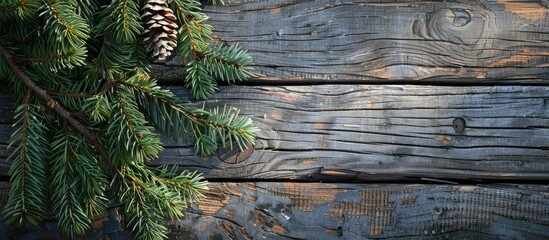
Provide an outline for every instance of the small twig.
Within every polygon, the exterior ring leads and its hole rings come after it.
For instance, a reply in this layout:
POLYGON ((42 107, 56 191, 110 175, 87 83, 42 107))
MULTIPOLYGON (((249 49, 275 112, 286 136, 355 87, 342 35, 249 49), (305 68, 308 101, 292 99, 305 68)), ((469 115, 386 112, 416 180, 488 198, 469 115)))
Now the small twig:
POLYGON ((78 119, 74 118, 71 112, 67 110, 58 102, 54 99, 43 89, 39 86, 25 73, 21 69, 16 63, 13 55, 0 43, 0 51, 6 60, 8 64, 14 72, 25 85, 43 102, 50 108, 57 113, 60 117, 66 121, 80 133, 90 141, 94 147, 97 152, 107 161, 109 160, 109 156, 107 152, 99 142, 97 135, 86 128, 78 119))

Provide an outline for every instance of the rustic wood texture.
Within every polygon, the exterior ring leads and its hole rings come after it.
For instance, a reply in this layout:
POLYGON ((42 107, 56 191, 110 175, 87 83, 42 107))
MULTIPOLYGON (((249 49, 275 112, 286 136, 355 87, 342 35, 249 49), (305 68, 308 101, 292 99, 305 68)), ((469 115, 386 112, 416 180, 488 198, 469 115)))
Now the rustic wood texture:
MULTIPOLYGON (((168 140, 165 149, 157 164, 184 164, 205 173, 208 178, 249 179, 276 178, 281 179, 326 180, 331 178, 363 181, 368 180, 410 180, 422 178, 542 180, 549 180, 549 113, 547 105, 549 97, 549 88, 517 86, 497 87, 449 87, 415 86, 320 85, 316 86, 223 87, 215 99, 208 102, 209 106, 232 106, 241 109, 241 113, 252 117, 256 125, 261 128, 254 151, 248 158, 235 161, 223 161, 217 157, 205 159, 192 157, 192 150, 168 140), (455 119, 463 119, 466 127, 460 131, 453 128, 455 119)), ((183 88, 171 88, 175 93, 183 97, 188 96, 183 88)))
MULTIPOLYGON (((549 91, 549 87, 507 86, 487 87, 447 87, 396 85, 377 86, 359 85, 319 85, 315 86, 283 86, 223 87, 214 99, 207 102, 207 106, 231 106, 241 109, 241 113, 252 117, 256 125, 261 128, 255 148, 249 156, 233 154, 236 158, 214 156, 206 159, 194 156, 193 151, 188 145, 176 143, 169 138, 165 138, 165 148, 156 164, 178 164, 197 169, 210 178, 239 179, 291 179, 318 180, 341 179, 362 181, 391 180, 417 180, 421 178, 454 179, 500 179, 523 180, 549 180, 549 91), (463 121, 463 130, 454 125, 459 120, 463 121)), ((0 147, 5 150, 8 142, 10 128, 9 124, 0 124, 0 147)), ((188 92, 182 87, 172 87, 172 91, 183 98, 188 97, 188 92)), ((5 176, 8 165, 5 159, 0 167, 5 176)), ((0 156, 5 158, 8 152, 0 150, 0 156)), ((0 122, 8 123, 9 119, 0 118, 0 122)))
MULTIPOLYGON (((305 80, 327 82, 399 82, 421 81, 454 83, 527 83, 546 84, 549 79, 549 8, 542 6, 541 0, 453 1, 404 1, 384 0, 371 1, 341 0, 292 1, 284 0, 255 1, 249 0, 230 0, 226 6, 208 6, 204 9, 210 17, 209 23, 213 25, 218 40, 238 44, 249 51, 254 59, 254 67, 259 76, 254 79, 264 82, 301 82, 305 80)), ((174 60, 154 67, 154 75, 160 78, 182 81, 179 61, 174 60)))
MULTIPOLYGON (((435 239, 525 239, 530 240, 545 239, 549 238, 549 187, 545 185, 453 185, 389 184, 342 184, 296 183, 289 182, 277 183, 259 182, 261 183, 212 183, 203 200, 186 211, 186 215, 181 221, 168 221, 169 239, 206 239, 210 240, 227 239, 368 239, 372 238, 435 239)), ((95 220, 93 228, 84 239, 128 239, 127 233, 121 230, 118 216, 115 208, 111 208, 108 214, 95 220)), ((39 227, 27 227, 19 229, 7 229, 0 219, 0 236, 4 239, 60 239, 51 218, 39 227)), ((7 188, 2 187, 1 191, 5 199, 7 188)))
MULTIPOLYGON (((251 54, 256 75, 243 87, 223 86, 215 98, 205 102, 208 107, 228 105, 241 109, 241 113, 252 117, 256 125, 261 128, 256 145, 248 151, 220 150, 216 157, 197 158, 189 145, 164 138, 165 150, 154 164, 176 164, 202 171, 207 178, 220 182, 211 184, 204 200, 188 209, 185 219, 169 222, 170 239, 521 239, 529 240, 549 239, 549 185, 503 185, 505 184, 462 185, 467 182, 488 180, 494 182, 549 181, 549 87, 532 85, 549 85, 549 2, 545 0, 450 0, 446 1, 388 0, 228 0, 226 6, 205 6, 215 31, 215 41, 238 44, 251 54), (378 184, 398 180, 420 183, 432 180, 438 184, 378 184), (358 85, 358 84, 435 84, 440 86, 384 85, 358 85), (331 184, 295 181, 335 181, 331 184), (466 87, 445 87, 439 85, 470 85, 466 87), (379 182, 370 184, 349 182, 379 182)), ((7 181, 9 147, 13 109, 8 95, 0 95, 0 179, 7 181)), ((128 234, 122 231, 116 207, 112 207, 106 214, 95 220, 85 239, 128 239, 128 234)), ((61 239, 55 230, 54 219, 48 218, 40 227, 6 228, 0 217, 0 239, 61 239)), ((166 83, 182 81, 182 62, 179 58, 167 62, 154 64, 152 74, 166 83)), ((7 200, 7 183, 0 182, 1 205, 7 200)), ((178 96, 189 98, 188 92, 180 87, 171 87, 178 96)))
POLYGON ((184 220, 170 223, 171 232, 170 239, 370 239, 401 239, 549 239, 549 190, 547 186, 536 185, 518 186, 493 185, 477 186, 461 185, 457 186, 441 185, 387 185, 292 183, 262 183, 219 183, 211 184, 211 190, 206 194, 207 198, 189 210, 184 220))

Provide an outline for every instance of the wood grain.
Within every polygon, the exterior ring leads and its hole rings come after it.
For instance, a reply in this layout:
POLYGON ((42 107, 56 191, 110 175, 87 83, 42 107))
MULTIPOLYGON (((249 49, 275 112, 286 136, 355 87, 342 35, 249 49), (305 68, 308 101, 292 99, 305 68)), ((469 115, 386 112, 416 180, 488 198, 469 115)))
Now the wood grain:
POLYGON ((183 220, 170 222, 170 239, 371 239, 397 239, 549 239, 549 190, 547 186, 535 185, 518 186, 514 185, 451 186, 447 185, 378 185, 299 183, 261 183, 219 183, 211 184, 211 190, 206 194, 207 198, 190 209, 183 220))
MULTIPOLYGON (((187 210, 184 218, 177 221, 168 221, 169 239, 206 239, 210 240, 225 239, 376 239, 390 238, 419 239, 525 239, 530 240, 545 239, 549 238, 549 187, 545 185, 453 185, 391 184, 342 184, 296 183, 289 182, 275 183, 264 182, 256 183, 245 182, 239 183, 224 182, 226 183, 211 183, 204 199, 187 210)), ((108 213, 94 220, 93 229, 86 235, 86 239, 128 239, 128 234, 122 230, 116 208, 111 208, 108 213)), ((18 229, 5 228, 0 218, 0 236, 4 239, 61 239, 56 231, 53 219, 48 219, 39 227, 25 227, 18 229)), ((7 187, 1 189, 5 200, 7 187)))
MULTIPOLYGON (((456 1, 406 1, 380 0, 376 1, 332 0, 298 1, 276 0, 263 1, 239 0, 228 2, 227 6, 209 6, 204 9, 210 17, 209 21, 214 27, 217 40, 239 45, 248 50, 254 59, 254 67, 258 75, 254 80, 261 82, 293 83, 298 82, 411 82, 422 81, 452 84, 461 83, 515 83, 546 84, 549 79, 549 9, 541 5, 540 0, 456 1)), ((163 64, 155 64, 153 74, 165 80, 182 81, 181 63, 176 59, 163 64)))
MULTIPOLYGON (((245 160, 232 164, 215 157, 204 159, 193 157, 192 150, 169 140, 157 164, 182 164, 202 171, 210 178, 261 179, 265 178, 315 180, 342 179, 362 181, 391 180, 416 180, 423 177, 449 179, 480 179, 549 180, 549 113, 547 105, 549 101, 549 87, 506 86, 488 87, 448 87, 393 85, 379 86, 357 85, 319 85, 310 86, 223 87, 215 99, 208 102, 207 106, 231 106, 241 109, 242 114, 251 116, 257 126, 261 128, 254 152, 245 160), (455 130, 453 124, 456 119, 463 119, 465 126, 461 133, 455 130)), ((175 93, 183 97, 188 96, 183 88, 171 88, 175 93)))
MULTIPOLYGON (((393 85, 320 85, 316 86, 288 86, 222 87, 216 98, 207 102, 207 106, 232 106, 240 109, 243 115, 251 116, 255 124, 261 128, 255 148, 249 157, 235 162, 223 161, 217 156, 204 159, 194 156, 193 149, 186 145, 164 138, 165 148, 156 164, 178 164, 204 172, 208 178, 239 179, 297 179, 314 181, 321 180, 371 181, 388 180, 417 180, 422 178, 475 180, 479 179, 522 180, 549 180, 549 87, 509 86, 485 87, 456 87, 393 85), (453 129, 456 119, 463 120, 464 129, 453 129)), ((9 136, 10 124, 0 124, 0 147, 5 150, 9 136)), ((188 98, 188 92, 182 87, 171 87, 174 93, 184 98, 188 98)), ((3 160, 0 169, 5 176, 8 164, 3 160)), ((0 151, 0 156, 6 158, 7 151, 0 151)))

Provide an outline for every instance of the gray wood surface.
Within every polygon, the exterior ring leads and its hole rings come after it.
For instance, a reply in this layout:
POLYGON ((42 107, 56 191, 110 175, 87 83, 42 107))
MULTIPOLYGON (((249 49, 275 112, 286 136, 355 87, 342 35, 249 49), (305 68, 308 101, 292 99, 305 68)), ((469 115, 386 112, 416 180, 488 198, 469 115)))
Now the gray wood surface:
MULTIPOLYGON (((154 164, 176 164, 203 172, 207 178, 214 180, 204 200, 188 209, 185 219, 169 222, 171 239, 534 239, 549 239, 549 186, 536 184, 512 185, 495 184, 473 185, 449 184, 456 182, 490 181, 495 182, 549 181, 549 87, 539 86, 549 84, 549 8, 547 0, 459 0, 435 1, 398 0, 228 0, 226 6, 205 6, 215 31, 215 41, 238 44, 251 54, 256 75, 247 84, 256 86, 223 86, 217 96, 205 103, 210 107, 227 105, 238 108, 261 128, 256 145, 248 152, 222 150, 215 156, 207 158, 196 157, 188 145, 164 138, 165 150, 154 164), (439 182, 435 184, 378 184, 396 179, 418 183, 439 182), (439 86, 395 85, 361 85, 361 84, 433 84, 439 86), (335 181, 331 184, 296 181, 335 181), (373 182, 368 184, 344 182, 373 182), (469 85, 451 87, 442 85, 469 85)), ((9 144, 13 112, 10 97, 0 94, 0 179, 7 180, 9 144)), ((128 239, 127 234, 121 230, 117 208, 110 208, 108 213, 95 220, 86 239, 128 239)), ((0 217, 0 239, 61 239, 50 217, 39 228, 6 229, 0 217)), ((153 75, 166 83, 181 83, 183 70, 180 58, 153 64, 153 75)), ((7 200, 7 183, 0 182, 2 204, 7 200)), ((180 87, 171 87, 177 95, 188 99, 189 93, 180 87)))
MULTIPOLYGON (((156 164, 178 164, 204 172, 208 178, 245 179, 355 180, 360 181, 397 180, 417 180, 422 178, 455 179, 549 180, 549 110, 549 87, 513 86, 478 87, 456 87, 393 85, 319 85, 315 86, 287 86, 223 87, 213 100, 207 101, 207 106, 232 106, 240 109, 243 115, 251 116, 255 124, 261 128, 257 142, 251 155, 241 154, 236 158, 218 157, 229 154, 221 152, 217 157, 201 158, 193 155, 193 149, 165 137, 165 148, 156 164), (455 119, 462 119, 466 122, 463 130, 454 127, 455 119)), ((9 119, 0 119, 0 148, 6 149, 10 128, 9 119)), ((171 87, 172 91, 183 98, 188 97, 188 92, 183 87, 171 87)), ((5 176, 8 165, 4 160, 0 166, 1 171, 5 176)), ((0 156, 5 159, 7 151, 0 151, 0 156)))
POLYGON ((412 185, 400 184, 396 185, 330 184, 306 183, 261 183, 213 183, 205 199, 188 211, 185 220, 170 222, 171 234, 170 239, 361 239, 519 239, 532 240, 549 238, 549 208, 548 187, 531 185, 522 186, 486 185, 482 186, 412 185))
MULTIPOLYGON (((453 1, 380 0, 376 1, 339 0, 296 1, 280 0, 259 1, 245 0, 230 0, 226 6, 208 6, 204 9, 210 17, 209 23, 214 26, 217 40, 239 45, 248 50, 254 59, 254 67, 258 75, 255 79, 261 82, 293 83, 300 82, 410 82, 425 81, 450 84, 463 83, 527 83, 546 84, 549 79, 549 9, 541 5, 541 0, 453 1)), ((182 68, 178 60, 173 60, 163 64, 156 65, 153 72, 159 78, 181 81, 182 68)))
MULTIPOLYGON (((433 185, 411 184, 333 184, 284 182, 278 183, 261 182, 255 183, 248 182, 236 183, 210 183, 210 189, 202 201, 188 209, 184 218, 178 221, 168 221, 169 239, 203 240, 236 239, 391 239, 511 239, 540 240, 549 238, 549 187, 540 185, 433 185)), ((128 239, 127 233, 121 230, 116 208, 111 208, 108 213, 93 221, 93 229, 87 234, 86 239, 128 239)), ((0 236, 4 239, 60 239, 51 218, 39 227, 26 227, 18 229, 8 229, 0 222, 0 236)), ((7 188, 2 188, 4 199, 7 188)))
MULTIPOLYGON (((283 179, 325 180, 333 178, 344 178, 350 180, 387 180, 398 179, 411 180, 421 178, 543 180, 549 180, 549 113, 547 105, 549 97, 549 87, 506 86, 486 87, 452 87, 397 85, 374 86, 364 85, 320 85, 312 86, 223 87, 215 99, 210 100, 207 106, 232 106, 241 109, 241 113, 252 117, 256 125, 261 128, 255 148, 250 157, 223 162, 219 157, 204 159, 193 157, 190 149, 169 141, 157 164, 182 164, 203 171, 209 178, 250 179, 272 178, 283 179), (453 125, 457 117, 465 120, 465 129, 460 133, 456 132, 453 125)), ((175 93, 183 97, 188 94, 181 88, 171 88, 175 93)))

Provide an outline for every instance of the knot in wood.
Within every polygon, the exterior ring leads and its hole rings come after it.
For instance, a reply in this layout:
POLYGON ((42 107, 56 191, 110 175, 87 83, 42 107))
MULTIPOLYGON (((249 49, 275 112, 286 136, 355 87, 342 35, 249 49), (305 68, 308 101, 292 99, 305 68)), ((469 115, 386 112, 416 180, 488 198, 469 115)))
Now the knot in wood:
POLYGON ((252 144, 248 144, 246 149, 244 151, 240 151, 240 149, 235 147, 231 148, 227 147, 228 148, 220 148, 218 151, 218 156, 220 160, 226 163, 231 164, 236 164, 242 162, 250 157, 251 154, 253 153, 254 149, 252 144))
POLYGON ((442 214, 443 210, 441 207, 435 206, 433 209, 434 213, 437 215, 438 215, 442 214))
POLYGON ((457 27, 462 27, 470 23, 471 21, 471 17, 470 13, 466 10, 462 9, 451 9, 452 14, 453 12, 454 17, 453 21, 453 25, 457 27))
POLYGON ((453 123, 453 127, 456 133, 461 134, 463 134, 465 130, 466 126, 466 124, 465 119, 464 119, 460 117, 455 119, 454 119, 453 123))

